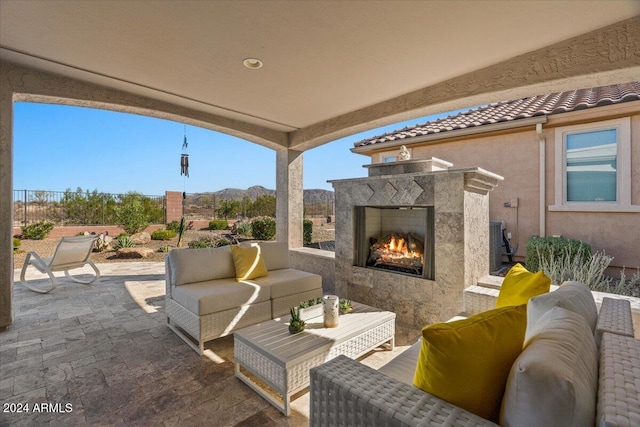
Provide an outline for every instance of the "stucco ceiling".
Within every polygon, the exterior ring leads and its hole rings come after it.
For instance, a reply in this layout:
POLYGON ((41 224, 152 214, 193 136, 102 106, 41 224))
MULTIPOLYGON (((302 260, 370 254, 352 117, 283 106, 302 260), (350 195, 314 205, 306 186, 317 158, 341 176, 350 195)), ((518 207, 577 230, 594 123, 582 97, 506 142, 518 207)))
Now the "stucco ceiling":
MULTIPOLYGON (((361 130, 369 125, 346 120, 350 115, 382 103, 589 32, 640 14, 640 1, 390 1, 386 2, 290 1, 128 1, 67 1, 41 2, 2 0, 0 4, 0 58, 14 63, 111 87, 273 130, 292 133, 332 121, 331 132, 338 136, 343 118, 345 129, 361 130), (257 71, 243 67, 242 60, 249 57, 259 58, 265 65, 257 71)), ((394 116, 392 111, 375 124, 433 111, 405 106, 405 116, 394 116)))

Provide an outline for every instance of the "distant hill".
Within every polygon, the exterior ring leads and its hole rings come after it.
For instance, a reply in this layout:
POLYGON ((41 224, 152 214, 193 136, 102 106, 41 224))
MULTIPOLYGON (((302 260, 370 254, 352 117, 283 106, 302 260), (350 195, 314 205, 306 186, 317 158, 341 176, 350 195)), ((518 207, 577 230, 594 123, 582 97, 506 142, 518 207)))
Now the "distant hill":
MULTIPOLYGON (((187 203, 198 203, 203 198, 210 198, 214 196, 219 200, 242 200, 245 196, 254 201, 260 196, 269 195, 275 196, 276 191, 257 185, 244 190, 235 188, 227 188, 215 192, 197 193, 192 193, 187 195, 187 203)), ((309 189, 304 191, 303 195, 305 203, 311 204, 333 202, 334 198, 334 194, 332 191, 319 189, 309 189)))

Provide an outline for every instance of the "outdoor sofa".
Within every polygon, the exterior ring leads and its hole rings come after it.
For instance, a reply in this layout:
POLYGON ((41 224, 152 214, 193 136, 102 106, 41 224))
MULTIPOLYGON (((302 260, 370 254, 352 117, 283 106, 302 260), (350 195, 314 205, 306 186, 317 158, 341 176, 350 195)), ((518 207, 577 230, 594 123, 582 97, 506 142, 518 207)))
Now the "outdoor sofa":
POLYGON ((238 259, 232 253, 232 245, 215 248, 185 249, 172 250, 166 257, 166 313, 168 326, 182 339, 199 354, 203 354, 204 342, 231 334, 235 330, 287 314, 291 308, 302 302, 322 296, 322 278, 318 275, 290 268, 287 243, 279 242, 259 242, 259 255, 266 268, 266 275, 252 279, 240 280, 236 268, 238 259))
MULTIPOLYGON (((526 345, 511 367, 501 408, 500 423, 503 427, 552 426, 640 426, 640 340, 634 338, 632 315, 629 301, 623 299, 603 298, 599 313, 590 293, 591 301, 582 294, 582 300, 564 298, 556 290, 530 300, 527 306, 527 329, 544 342, 543 349, 530 350, 538 341, 526 345), (566 319, 570 319, 584 331, 580 342, 564 339, 566 319), (549 319, 557 314, 564 316, 555 333, 545 335, 542 318, 549 319), (586 423, 580 414, 592 419, 586 423), (593 356, 584 357, 585 351, 593 356)), ((430 394, 413 385, 414 374, 421 349, 420 340, 377 371, 354 360, 341 356, 310 371, 310 426, 497 426, 497 424, 430 394)), ((498 290, 487 292, 478 287, 470 292, 465 292, 465 308, 494 308, 498 290)), ((574 290, 578 287, 581 283, 573 282, 574 290)))

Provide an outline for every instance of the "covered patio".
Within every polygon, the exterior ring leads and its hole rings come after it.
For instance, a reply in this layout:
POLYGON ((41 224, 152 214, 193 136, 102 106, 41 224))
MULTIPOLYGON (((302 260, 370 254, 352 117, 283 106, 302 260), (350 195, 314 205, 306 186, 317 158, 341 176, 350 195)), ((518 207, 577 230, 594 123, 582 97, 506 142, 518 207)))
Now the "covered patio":
MULTIPOLYGON (((288 418, 234 377, 232 336, 209 342, 204 357, 198 356, 166 326, 164 268, 164 263, 128 262, 98 264, 102 277, 94 285, 85 286, 62 278, 60 287, 48 295, 35 294, 18 284, 19 274, 15 275, 15 319, 9 331, 0 334, 0 400, 9 403, 30 403, 29 413, 0 413, 0 424, 16 426, 45 425, 152 425, 181 426, 200 425, 207 420, 216 420, 216 425, 300 426, 308 423, 308 393, 302 393, 293 403, 293 413, 288 418), (60 402, 59 407, 36 412, 33 405, 42 402, 60 402)), ((370 354, 363 361, 376 368, 407 347, 400 345, 393 352, 383 351, 370 354)), ((32 268, 26 278, 30 280, 47 280, 32 268)))
MULTIPOLYGON (((65 425, 78 424, 198 425, 214 419, 221 425, 306 425, 305 398, 297 400, 293 416, 288 419, 233 377, 233 341, 225 337, 211 343, 207 356, 200 358, 167 329, 163 310, 164 264, 100 265, 103 276, 93 287, 65 283, 52 295, 36 295, 14 284, 17 278, 12 262, 13 102, 28 101, 93 107, 153 116, 230 134, 276 150, 277 240, 288 243, 293 267, 323 275, 323 285, 335 290, 335 264, 332 255, 302 248, 303 152, 356 132, 435 113, 537 94, 632 81, 640 75, 640 2, 623 0, 589 2, 502 2, 498 1, 426 2, 197 2, 30 2, 4 1, 0 3, 0 245, 0 392, 3 402, 25 400, 72 403, 74 411, 65 415, 48 413, 8 419, 10 425, 56 424, 56 417, 64 416, 65 425)), ((377 354, 366 358, 365 363, 382 363, 377 354)))

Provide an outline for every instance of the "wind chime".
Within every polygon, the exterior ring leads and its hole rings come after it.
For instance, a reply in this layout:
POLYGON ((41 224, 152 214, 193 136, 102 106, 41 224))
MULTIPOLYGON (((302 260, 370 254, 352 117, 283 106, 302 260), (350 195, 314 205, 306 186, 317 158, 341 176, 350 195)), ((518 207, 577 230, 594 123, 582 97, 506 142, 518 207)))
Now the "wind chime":
POLYGON ((182 147, 182 152, 180 161, 181 171, 181 176, 184 175, 185 177, 189 177, 189 153, 188 155, 187 150, 188 144, 186 134, 186 125, 185 128, 185 132, 184 139, 182 147))
POLYGON ((182 146, 182 152, 180 160, 181 176, 184 176, 184 189, 182 194, 183 202, 183 213, 180 224, 179 229, 178 242, 177 246, 182 248, 183 242, 184 232, 186 227, 184 213, 184 204, 186 197, 186 178, 189 177, 189 155, 187 152, 188 145, 186 133, 186 124, 184 130, 184 138, 182 146))

